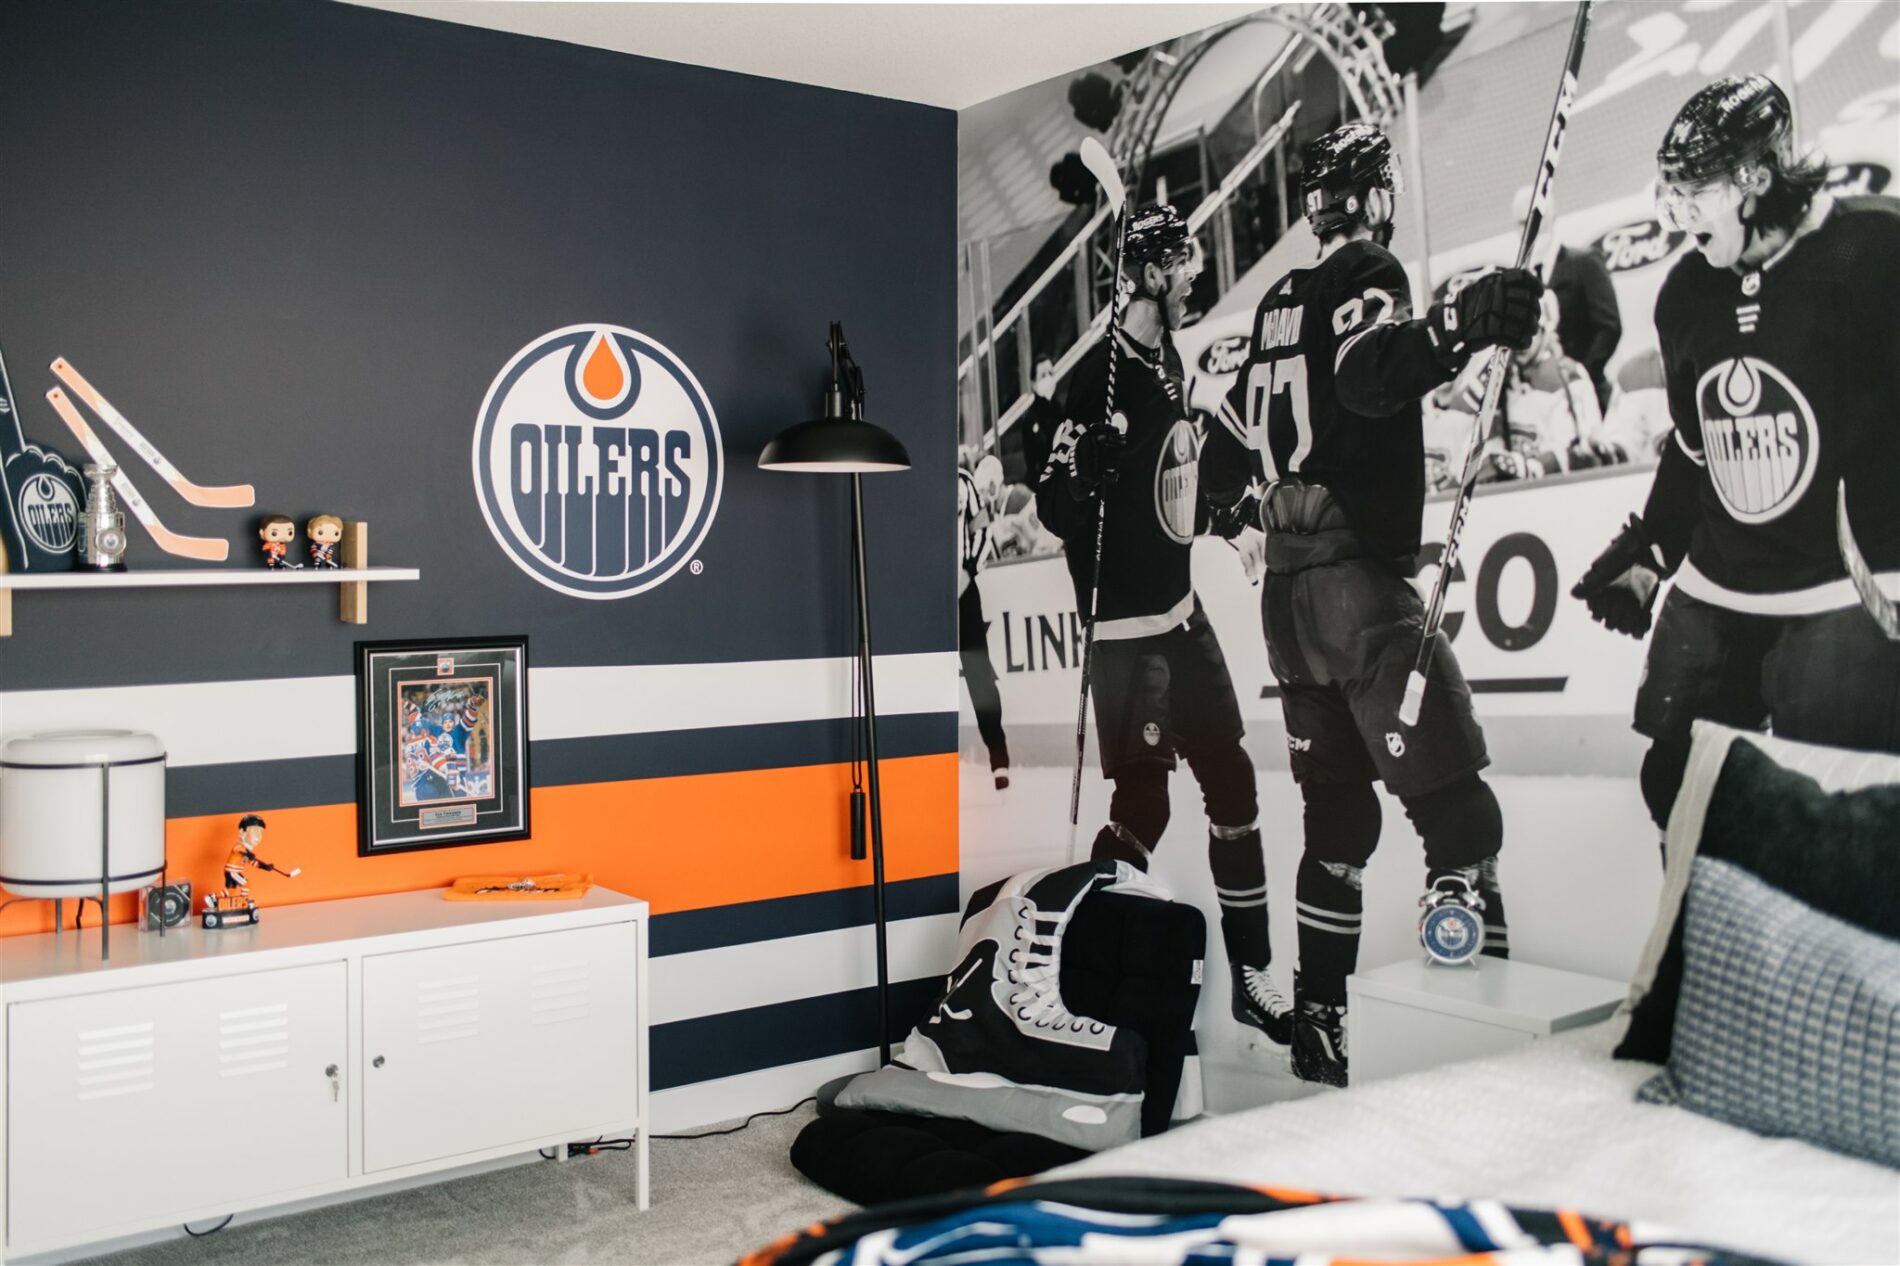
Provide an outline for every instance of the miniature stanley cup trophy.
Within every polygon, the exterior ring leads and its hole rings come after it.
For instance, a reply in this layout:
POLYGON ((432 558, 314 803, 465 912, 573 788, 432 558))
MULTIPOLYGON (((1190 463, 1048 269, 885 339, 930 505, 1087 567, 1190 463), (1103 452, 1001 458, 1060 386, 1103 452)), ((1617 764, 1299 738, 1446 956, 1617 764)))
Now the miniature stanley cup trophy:
POLYGON ((118 468, 111 465, 88 464, 83 468, 87 483, 87 496, 78 543, 78 556, 81 569, 105 572, 118 572, 126 570, 123 558, 128 543, 124 517, 117 504, 111 485, 118 468))

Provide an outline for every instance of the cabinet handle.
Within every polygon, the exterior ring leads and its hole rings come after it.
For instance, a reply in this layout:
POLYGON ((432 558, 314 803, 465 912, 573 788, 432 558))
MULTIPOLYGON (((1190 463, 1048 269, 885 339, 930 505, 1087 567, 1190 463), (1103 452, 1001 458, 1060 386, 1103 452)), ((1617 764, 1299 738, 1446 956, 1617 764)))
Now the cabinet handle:
POLYGON ((340 1101, 340 1081, 338 1065, 332 1063, 325 1068, 324 1073, 331 1083, 334 1103, 340 1101))
POLYGON ((372 1067, 377 1068, 383 1067, 385 1063, 385 1058, 379 1054, 372 1061, 372 1067))

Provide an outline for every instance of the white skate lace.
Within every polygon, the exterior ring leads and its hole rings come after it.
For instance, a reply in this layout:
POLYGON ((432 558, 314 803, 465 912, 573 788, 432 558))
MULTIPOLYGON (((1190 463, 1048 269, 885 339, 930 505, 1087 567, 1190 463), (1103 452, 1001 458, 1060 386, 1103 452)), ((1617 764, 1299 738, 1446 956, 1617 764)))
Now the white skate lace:
POLYGON ((1291 1009, 1291 1003, 1274 986, 1268 969, 1241 966, 1241 974, 1243 987, 1248 996, 1267 1014, 1275 1017, 1288 1013, 1291 1009))
POLYGON ((1009 1002, 1019 1020, 1038 1028, 1100 1034, 1107 1029, 1103 1024, 1076 1016, 1065 1007, 1059 991, 1059 969, 1054 953, 1066 921, 1066 913, 1046 914, 1027 908, 1013 930, 1014 945, 1006 952, 1008 981, 1022 987, 1009 995, 1009 1002))

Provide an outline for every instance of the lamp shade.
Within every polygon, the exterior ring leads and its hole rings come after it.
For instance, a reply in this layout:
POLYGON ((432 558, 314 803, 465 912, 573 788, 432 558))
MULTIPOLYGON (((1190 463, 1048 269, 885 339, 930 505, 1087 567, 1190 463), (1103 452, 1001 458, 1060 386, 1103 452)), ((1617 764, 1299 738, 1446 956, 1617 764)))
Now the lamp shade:
POLYGON ((99 895, 104 869, 110 892, 124 892, 150 884, 160 876, 165 862, 165 749, 155 735, 119 729, 37 733, 13 739, 0 748, 0 887, 24 897, 51 898, 99 895))
POLYGON ((830 416, 793 425, 771 440, 761 452, 758 464, 761 469, 816 473, 870 473, 906 470, 912 466, 907 451, 899 440, 884 429, 865 421, 840 416, 830 416))

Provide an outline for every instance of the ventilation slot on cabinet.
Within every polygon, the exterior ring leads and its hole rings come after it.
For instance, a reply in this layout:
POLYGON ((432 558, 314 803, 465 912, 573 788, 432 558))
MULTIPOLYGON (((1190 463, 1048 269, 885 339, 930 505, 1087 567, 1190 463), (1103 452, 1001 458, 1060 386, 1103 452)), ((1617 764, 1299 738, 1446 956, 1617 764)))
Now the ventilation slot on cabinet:
POLYGON ((227 1079, 287 1069, 290 1044, 289 1004, 280 1003, 254 1007, 219 1011, 219 1075, 227 1079))
POLYGON ((531 1020, 536 1026, 566 1023, 586 1018, 590 1013, 590 988, 588 963, 581 962, 539 968, 532 973, 530 984, 531 1020))
POLYGON ((479 1035, 480 1029, 480 976, 469 976, 417 982, 417 1042, 426 1043, 465 1039, 479 1035))
POLYGON ((153 1022, 78 1032, 76 1075, 77 1098, 82 1102, 153 1090, 155 1071, 155 1039, 153 1022))

